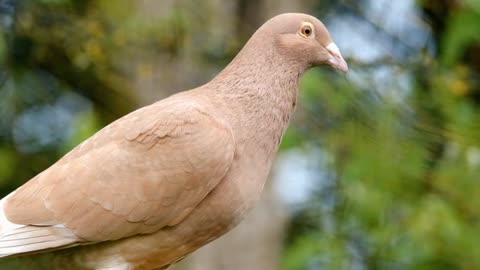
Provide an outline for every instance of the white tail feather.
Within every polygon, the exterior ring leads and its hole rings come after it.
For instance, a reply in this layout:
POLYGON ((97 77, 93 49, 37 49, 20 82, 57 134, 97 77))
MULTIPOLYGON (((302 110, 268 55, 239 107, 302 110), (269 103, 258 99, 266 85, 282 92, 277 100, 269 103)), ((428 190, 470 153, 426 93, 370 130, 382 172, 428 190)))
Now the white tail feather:
POLYGON ((12 192, 0 201, 0 237, 4 235, 6 233, 20 228, 25 227, 25 225, 15 224, 9 221, 6 217, 4 211, 4 203, 6 199, 14 194, 14 192, 12 192))
POLYGON ((38 252, 59 247, 66 247, 74 245, 80 240, 69 230, 62 225, 49 226, 16 224, 9 221, 5 215, 4 208, 5 199, 12 195, 11 194, 0 201, 0 257, 3 257, 28 253, 38 252))

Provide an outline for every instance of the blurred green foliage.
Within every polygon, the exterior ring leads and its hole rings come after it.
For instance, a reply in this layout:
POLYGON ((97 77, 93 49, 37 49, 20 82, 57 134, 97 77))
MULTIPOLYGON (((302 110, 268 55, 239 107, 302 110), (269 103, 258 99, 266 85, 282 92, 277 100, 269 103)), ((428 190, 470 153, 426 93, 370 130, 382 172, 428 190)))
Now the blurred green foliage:
POLYGON ((302 89, 304 106, 312 111, 313 118, 302 119, 305 123, 296 124, 297 130, 289 130, 283 145, 289 148, 312 144, 328 151, 331 189, 320 188, 293 222, 283 265, 285 270, 319 269, 480 269, 480 177, 480 111, 479 58, 473 55, 480 53, 480 36, 477 29, 480 24, 479 1, 471 0, 452 8, 450 16, 444 17, 445 31, 433 28, 441 41, 439 54, 429 62, 417 63, 419 72, 415 73, 415 87, 406 100, 399 103, 384 99, 378 100, 342 80, 332 80, 332 75, 324 71, 314 70, 305 76, 302 89))
POLYGON ((456 12, 449 18, 448 27, 443 42, 444 53, 441 57, 445 64, 453 64, 458 63, 458 61, 465 53, 469 46, 480 43, 480 36, 478 33, 478 25, 480 14, 480 1, 476 0, 468 0, 463 3, 465 6, 456 12))
POLYGON ((0 158, 3 162, 0 166, 0 193, 4 195, 43 170, 79 143, 90 136, 103 126, 138 107, 138 94, 133 91, 136 77, 147 79, 153 75, 148 64, 133 64, 130 59, 153 52, 161 52, 171 55, 182 34, 184 23, 178 13, 161 19, 144 18, 137 12, 131 12, 136 2, 125 0, 111 6, 111 1, 72 1, 68 0, 16 1, 2 0, 0 4, 3 18, 12 24, 3 24, 0 39, 1 86, 0 91, 0 158), (166 25, 176 25, 174 34, 166 29, 166 25))

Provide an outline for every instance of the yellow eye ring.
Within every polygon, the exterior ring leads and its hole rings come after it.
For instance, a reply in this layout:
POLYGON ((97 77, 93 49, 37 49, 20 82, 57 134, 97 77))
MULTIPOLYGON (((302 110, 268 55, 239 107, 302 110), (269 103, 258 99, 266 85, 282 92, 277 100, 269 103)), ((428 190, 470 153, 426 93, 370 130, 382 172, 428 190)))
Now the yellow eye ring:
POLYGON ((308 38, 309 37, 313 35, 314 29, 313 25, 311 23, 305 22, 300 29, 300 34, 303 36, 308 38))

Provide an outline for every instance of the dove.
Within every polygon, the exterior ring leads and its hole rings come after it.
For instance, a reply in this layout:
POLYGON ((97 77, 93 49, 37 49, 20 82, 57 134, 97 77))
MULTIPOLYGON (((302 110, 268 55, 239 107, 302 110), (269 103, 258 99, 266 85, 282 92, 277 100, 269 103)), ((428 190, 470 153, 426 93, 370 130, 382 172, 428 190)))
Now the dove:
POLYGON ((7 259, 7 263, 25 263, 27 269, 77 269, 114 270, 166 269, 199 248, 223 235, 238 224, 259 198, 283 136, 296 105, 301 77, 308 69, 325 64, 343 72, 348 72, 348 66, 324 25, 316 18, 306 14, 288 13, 276 16, 269 20, 256 31, 237 55, 220 73, 207 83, 191 90, 181 92, 130 113, 107 126, 69 152, 57 162, 8 195, 0 201, 0 257, 7 259))

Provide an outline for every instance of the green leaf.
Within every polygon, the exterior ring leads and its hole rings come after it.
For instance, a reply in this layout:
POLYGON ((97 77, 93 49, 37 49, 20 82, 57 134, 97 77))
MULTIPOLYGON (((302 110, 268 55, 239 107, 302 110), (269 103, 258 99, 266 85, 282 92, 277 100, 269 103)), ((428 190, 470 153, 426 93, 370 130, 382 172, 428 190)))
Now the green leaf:
MULTIPOLYGON (((452 65, 458 62, 465 51, 473 42, 480 42, 479 28, 480 22, 480 10, 472 9, 465 9, 454 14, 449 25, 442 45, 443 51, 442 62, 447 65, 452 65)), ((479 1, 470 1, 474 3, 479 1)))

